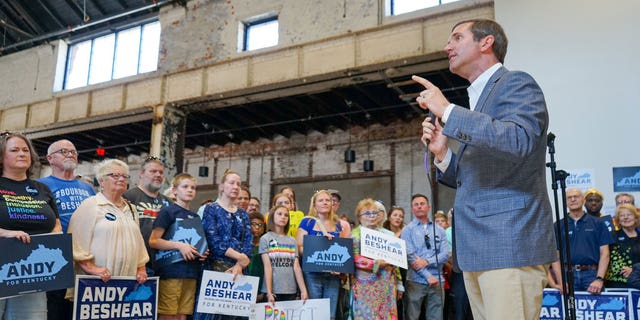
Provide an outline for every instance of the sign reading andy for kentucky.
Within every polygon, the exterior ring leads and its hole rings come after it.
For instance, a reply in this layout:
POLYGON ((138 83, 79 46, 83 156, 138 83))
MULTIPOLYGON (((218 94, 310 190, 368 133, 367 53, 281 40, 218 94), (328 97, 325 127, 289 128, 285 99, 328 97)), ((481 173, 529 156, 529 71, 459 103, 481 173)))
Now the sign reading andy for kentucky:
MULTIPOLYGON (((575 292, 576 320, 586 320, 590 319, 599 320, 626 320, 633 319, 631 315, 630 303, 631 299, 629 291, 621 291, 617 292, 604 292, 599 295, 593 295, 587 292, 575 292)), ((543 296, 542 307, 540 316, 540 320, 561 320, 565 319, 564 314, 562 298, 558 290, 552 289, 545 289, 543 296)))
POLYGON ((0 238, 0 248, 10 248, 10 250, 4 250, 0 257, 0 298, 40 291, 45 291, 68 288, 72 287, 74 279, 72 253, 71 235, 65 234, 44 234, 40 235, 32 235, 30 244, 25 244, 14 238, 0 238))
POLYGON ((256 301, 259 279, 258 277, 238 275, 234 282, 232 273, 224 273, 206 270, 205 269, 200 286, 200 291, 197 303, 197 312, 202 313, 219 314, 241 316, 250 316, 252 306, 256 301))
POLYGON ((640 191, 640 167, 613 167, 613 176, 614 192, 635 192, 640 191))
POLYGON ((285 301, 279 301, 274 304, 268 303, 260 303, 255 305, 254 312, 249 319, 262 320, 303 320, 326 319, 330 319, 330 304, 329 299, 310 299, 305 302, 301 300, 285 301))
POLYGON ((326 237, 322 236, 315 236, 305 235, 303 242, 303 252, 302 269, 307 272, 327 272, 354 273, 353 244, 353 239, 349 238, 339 238, 335 237, 330 240, 326 237))
POLYGON ((144 284, 138 284, 134 277, 113 277, 106 283, 102 281, 99 277, 91 276, 79 275, 76 279, 74 302, 74 320, 95 319, 118 319, 155 320, 157 317, 157 301, 158 277, 150 277, 144 284))
MULTIPOLYGON (((175 222, 167 229, 163 236, 163 239, 178 242, 182 242, 187 243, 195 247, 202 256, 207 249, 207 245, 201 220, 199 219, 185 219, 177 218, 175 222)), ((179 262, 185 260, 179 250, 159 250, 155 256, 154 267, 163 267, 173 263, 179 262)))
POLYGON ((397 237, 393 234, 389 234, 375 230, 363 227, 361 227, 361 238, 360 242, 362 255, 375 260, 380 259, 384 260, 389 263, 405 269, 407 269, 408 265, 406 254, 406 246, 405 241, 397 237))

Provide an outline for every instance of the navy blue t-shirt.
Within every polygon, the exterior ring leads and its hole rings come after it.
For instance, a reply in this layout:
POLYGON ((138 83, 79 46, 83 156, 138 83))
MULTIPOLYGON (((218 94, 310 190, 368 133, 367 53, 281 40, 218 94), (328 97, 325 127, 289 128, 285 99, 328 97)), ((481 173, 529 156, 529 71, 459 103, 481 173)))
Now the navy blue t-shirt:
MULTIPOLYGON (((597 265, 600 257, 600 246, 608 245, 614 243, 614 241, 604 222, 599 218, 585 213, 581 218, 576 221, 570 217, 560 220, 561 226, 563 226, 564 219, 568 219, 571 260, 571 265, 597 265)), ((564 228, 561 228, 561 237, 557 236, 558 246, 560 240, 564 238, 564 228)), ((566 260, 566 251, 563 249, 563 254, 566 260)))
MULTIPOLYGON (((201 262, 197 259, 190 261, 182 261, 171 264, 165 267, 157 267, 154 273, 162 279, 177 279, 182 278, 197 279, 200 271, 201 262)), ((200 217, 195 213, 183 208, 176 204, 172 204, 167 207, 162 208, 158 214, 153 224, 153 228, 163 228, 166 232, 174 223, 178 219, 195 219, 200 220, 200 217)), ((166 239, 164 235, 162 239, 166 239)))

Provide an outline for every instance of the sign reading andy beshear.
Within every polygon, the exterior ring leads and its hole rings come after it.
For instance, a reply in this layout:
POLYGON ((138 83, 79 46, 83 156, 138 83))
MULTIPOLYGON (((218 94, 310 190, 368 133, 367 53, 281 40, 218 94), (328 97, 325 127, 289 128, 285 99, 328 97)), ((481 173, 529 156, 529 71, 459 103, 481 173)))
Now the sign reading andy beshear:
POLYGON ((255 304, 259 282, 259 278, 250 276, 238 275, 234 282, 232 273, 226 273, 204 270, 197 303, 197 312, 202 313, 232 315, 237 316, 250 316, 252 306, 255 304))
POLYGON ((73 278, 74 280, 72 253, 71 234, 42 234, 40 235, 32 235, 30 244, 25 244, 14 238, 0 238, 0 247, 5 249, 0 256, 0 298, 41 291, 48 291, 73 287, 73 278))
POLYGON ((363 227, 361 227, 361 242, 361 254, 366 257, 376 260, 381 259, 389 263, 402 268, 407 269, 408 265, 406 254, 406 245, 405 241, 397 237, 392 233, 388 234, 375 230, 363 227))
POLYGON ((330 240, 326 237, 322 236, 305 235, 303 241, 303 252, 302 269, 306 272, 336 272, 353 274, 355 269, 353 255, 353 239, 349 238, 341 238, 335 237, 330 240))
POLYGON ((76 277, 76 283, 74 295, 74 320, 97 319, 107 319, 114 320, 118 319, 139 320, 153 320, 157 319, 157 305, 158 277, 150 277, 142 284, 138 284, 135 277, 113 277, 106 283, 96 276, 80 275, 76 277))

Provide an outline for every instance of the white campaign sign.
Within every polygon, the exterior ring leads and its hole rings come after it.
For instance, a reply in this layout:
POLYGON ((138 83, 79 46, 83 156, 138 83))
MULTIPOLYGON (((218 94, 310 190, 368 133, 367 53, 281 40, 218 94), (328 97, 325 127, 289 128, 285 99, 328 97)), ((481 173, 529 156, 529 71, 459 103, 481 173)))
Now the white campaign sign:
POLYGON ((325 319, 330 319, 330 304, 329 299, 312 299, 307 301, 303 304, 302 300, 284 301, 275 302, 275 304, 265 303, 256 304, 254 311, 250 317, 250 319, 261 320, 270 320, 289 319, 302 320, 325 319))
POLYGON ((390 234, 363 227, 361 227, 360 252, 361 255, 375 260, 380 259, 384 260, 389 263, 405 269, 407 269, 408 266, 406 254, 406 246, 405 241, 390 234))
POLYGON ((202 313, 219 314, 241 316, 249 316, 252 308, 256 301, 259 278, 250 276, 238 275, 235 281, 232 280, 233 275, 229 273, 224 273, 205 270, 203 274, 197 306, 197 312, 202 313))

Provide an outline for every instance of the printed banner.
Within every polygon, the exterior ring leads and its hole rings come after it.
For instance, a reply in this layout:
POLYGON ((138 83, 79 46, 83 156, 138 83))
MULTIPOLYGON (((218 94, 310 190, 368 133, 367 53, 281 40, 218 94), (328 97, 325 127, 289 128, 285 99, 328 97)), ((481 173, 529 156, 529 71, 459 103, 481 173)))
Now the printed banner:
POLYGON ((335 237, 331 240, 323 236, 315 236, 305 235, 303 242, 303 252, 302 269, 306 272, 336 272, 354 274, 353 239, 349 238, 341 238, 335 237))
POLYGON ((635 192, 640 191, 640 167, 636 166, 637 167, 613 167, 613 178, 614 192, 635 192))
POLYGON ((380 259, 385 260, 386 262, 402 268, 407 269, 408 265, 406 254, 406 244, 404 240, 398 238, 394 235, 363 227, 361 227, 360 254, 364 256, 375 260, 380 259))
POLYGON ((558 290, 554 289, 544 289, 543 295, 542 306, 540 316, 540 320, 563 320, 564 318, 563 300, 562 296, 558 290))
POLYGON ((250 319, 261 320, 303 320, 326 319, 330 319, 330 304, 329 299, 310 299, 303 304, 302 300, 284 301, 279 301, 274 304, 266 303, 260 303, 255 305, 254 311, 250 318, 250 319))
MULTIPOLYGON (((631 308, 631 297, 633 292, 623 290, 619 291, 604 292, 599 295, 593 295, 587 292, 580 291, 575 293, 576 315, 576 319, 601 319, 624 320, 635 319, 631 316, 631 310, 636 308, 631 308)), ((545 289, 544 293, 540 320, 564 320, 564 315, 562 297, 557 289, 545 289)))
POLYGON ((591 188, 595 187, 595 181, 594 177, 595 177, 594 169, 573 169, 568 171, 569 175, 566 179, 565 183, 566 183, 567 188, 576 188, 583 191, 583 192, 591 188))
MULTIPOLYGON (((202 220, 193 218, 191 219, 185 219, 177 218, 174 224, 171 225, 165 232, 162 238, 171 241, 188 243, 196 248, 201 255, 203 255, 207 249, 207 244, 202 225, 202 220)), ((154 267, 163 267, 177 262, 184 261, 181 253, 177 250, 158 250, 155 255, 154 267)))
POLYGON ((14 238, 0 238, 0 247, 5 249, 0 256, 0 299, 21 294, 62 289, 73 287, 74 276, 72 254, 72 239, 70 234, 43 234, 41 235, 32 235, 30 244, 25 244, 14 238))
POLYGON ((239 316, 250 316, 252 306, 255 305, 259 281, 258 277, 239 275, 234 282, 232 273, 226 273, 204 270, 202 280, 200 286, 200 291, 196 309, 200 313, 221 314, 239 316))
POLYGON ((149 277, 147 281, 142 284, 138 284, 134 277, 113 277, 106 283, 96 276, 80 275, 76 277, 76 283, 74 295, 74 320, 95 319, 108 319, 153 320, 157 319, 158 277, 149 277))
POLYGON ((636 290, 632 290, 630 291, 631 301, 631 307, 630 305, 631 312, 634 316, 634 319, 640 319, 640 291, 636 290))

